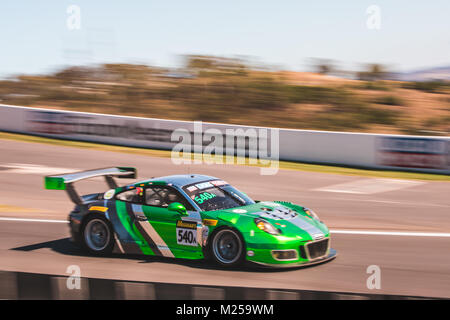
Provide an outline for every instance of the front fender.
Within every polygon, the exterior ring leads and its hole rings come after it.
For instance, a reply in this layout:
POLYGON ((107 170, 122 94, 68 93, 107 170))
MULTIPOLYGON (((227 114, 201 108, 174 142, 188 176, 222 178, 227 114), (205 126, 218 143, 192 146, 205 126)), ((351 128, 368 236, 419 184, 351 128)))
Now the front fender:
POLYGON ((237 223, 240 217, 240 215, 235 213, 225 212, 223 212, 219 214, 217 218, 223 221, 233 224, 233 225, 237 223))

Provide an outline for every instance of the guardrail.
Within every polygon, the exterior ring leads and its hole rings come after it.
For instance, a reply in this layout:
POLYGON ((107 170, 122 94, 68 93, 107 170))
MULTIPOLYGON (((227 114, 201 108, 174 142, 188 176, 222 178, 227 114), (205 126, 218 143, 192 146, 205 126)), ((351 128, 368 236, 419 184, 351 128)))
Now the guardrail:
POLYGON ((0 299, 23 300, 152 300, 390 300, 433 299, 437 298, 380 294, 352 293, 319 291, 241 287, 215 286, 146 282, 91 278, 80 278, 80 289, 68 289, 67 282, 68 277, 53 275, 4 271, 0 271, 0 299))
POLYGON ((92 113, 0 105, 0 130, 4 131, 37 135, 62 139, 75 140, 128 146, 171 150, 180 142, 172 136, 174 130, 179 129, 188 132, 194 152, 202 151, 208 144, 210 136, 204 135, 198 139, 197 129, 200 125, 203 132, 213 129, 218 132, 224 142, 224 151, 229 151, 233 154, 251 154, 246 142, 241 145, 233 140, 236 135, 248 142, 250 131, 257 134, 265 130, 265 134, 258 135, 258 148, 267 149, 267 159, 274 156, 281 160, 379 169, 404 170, 450 174, 450 137, 411 136, 300 130, 278 129, 209 123, 205 123, 121 116, 92 113), (231 134, 226 132, 234 132, 231 146, 225 143, 231 134), (278 155, 273 154, 273 142, 278 146, 278 155))

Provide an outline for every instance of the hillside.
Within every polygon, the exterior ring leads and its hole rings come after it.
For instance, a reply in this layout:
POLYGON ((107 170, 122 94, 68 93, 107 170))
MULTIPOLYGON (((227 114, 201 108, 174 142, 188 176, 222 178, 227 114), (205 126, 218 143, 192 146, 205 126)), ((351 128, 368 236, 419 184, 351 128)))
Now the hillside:
POLYGON ((184 120, 195 120, 304 129, 435 135, 448 135, 450 131, 450 84, 446 82, 365 81, 344 79, 315 73, 267 70, 263 68, 253 69, 237 60, 208 57, 190 57, 184 69, 176 72, 142 65, 115 64, 92 67, 71 67, 51 75, 33 76, 22 75, 10 80, 0 81, 0 103, 6 104, 74 110, 184 120))

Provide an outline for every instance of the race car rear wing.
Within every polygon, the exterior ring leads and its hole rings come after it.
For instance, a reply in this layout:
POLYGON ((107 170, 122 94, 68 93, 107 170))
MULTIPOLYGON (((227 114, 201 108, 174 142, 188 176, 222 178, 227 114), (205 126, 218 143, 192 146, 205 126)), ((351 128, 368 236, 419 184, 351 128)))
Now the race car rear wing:
POLYGON ((112 167, 110 168, 97 169, 59 175, 47 176, 45 178, 45 188, 53 190, 66 190, 71 200, 76 204, 83 204, 83 201, 74 188, 73 183, 82 180, 95 177, 104 176, 109 188, 114 189, 119 187, 113 177, 135 179, 137 176, 136 168, 130 167, 112 167))

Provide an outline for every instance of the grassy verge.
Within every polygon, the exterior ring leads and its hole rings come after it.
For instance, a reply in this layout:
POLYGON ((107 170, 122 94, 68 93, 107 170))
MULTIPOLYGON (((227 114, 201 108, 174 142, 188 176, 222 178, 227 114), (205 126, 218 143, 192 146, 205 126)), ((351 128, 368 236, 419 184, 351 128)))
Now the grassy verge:
MULTIPOLYGON (((303 171, 350 175, 373 177, 426 180, 443 181, 450 181, 450 175, 445 175, 399 171, 377 170, 362 169, 325 165, 309 164, 296 162, 280 161, 279 164, 280 169, 285 169, 303 171)), ((103 151, 119 152, 131 154, 136 154, 155 157, 160 157, 171 158, 171 151, 138 148, 109 145, 87 142, 82 142, 56 139, 20 134, 16 134, 0 132, 0 139, 12 140, 55 145, 80 148, 93 149, 103 151)), ((247 159, 241 159, 234 157, 234 163, 252 166, 260 166, 258 165, 250 164, 247 159)), ((187 158, 193 159, 193 155, 189 154, 187 158)))

